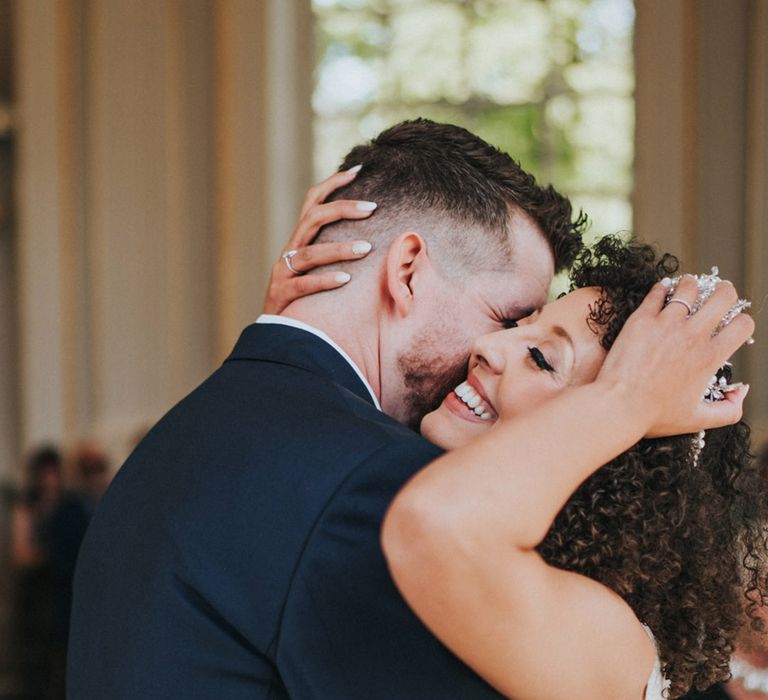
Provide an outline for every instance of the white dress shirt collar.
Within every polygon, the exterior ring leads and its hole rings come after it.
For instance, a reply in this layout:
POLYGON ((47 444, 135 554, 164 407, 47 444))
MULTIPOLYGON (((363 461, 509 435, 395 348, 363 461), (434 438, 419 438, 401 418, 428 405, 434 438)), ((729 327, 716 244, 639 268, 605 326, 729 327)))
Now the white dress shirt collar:
POLYGON ((336 350, 348 363, 361 380, 368 391, 376 408, 382 411, 380 403, 370 384, 360 369, 347 353, 324 332, 303 322, 288 317, 268 314, 262 314, 257 318, 256 323, 263 324, 272 324, 283 325, 303 330, 312 334, 323 340, 336 350))

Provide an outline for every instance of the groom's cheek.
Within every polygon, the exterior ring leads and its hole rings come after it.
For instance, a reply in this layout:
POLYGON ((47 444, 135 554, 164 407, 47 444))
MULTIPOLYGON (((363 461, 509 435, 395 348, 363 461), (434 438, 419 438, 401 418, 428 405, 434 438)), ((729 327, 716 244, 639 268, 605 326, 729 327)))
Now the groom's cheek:
POLYGON ((428 413, 438 408, 446 396, 466 378, 467 364, 468 358, 461 356, 459 360, 451 362, 449 358, 427 354, 426 348, 422 348, 422 354, 418 355, 418 348, 400 357, 400 364, 408 407, 408 425, 414 429, 418 429, 421 419, 428 413))

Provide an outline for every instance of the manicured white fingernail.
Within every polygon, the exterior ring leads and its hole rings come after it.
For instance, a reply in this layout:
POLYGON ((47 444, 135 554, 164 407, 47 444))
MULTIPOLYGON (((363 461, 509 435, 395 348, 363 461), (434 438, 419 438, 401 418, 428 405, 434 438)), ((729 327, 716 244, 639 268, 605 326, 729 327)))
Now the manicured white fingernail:
POLYGON ((335 281, 340 284, 344 284, 350 281, 351 277, 350 273, 342 272, 338 272, 335 276, 335 281))
POLYGON ((368 253, 372 248, 372 244, 367 241, 359 241, 353 244, 352 249, 353 254, 358 255, 363 255, 368 253))
POLYGON ((356 209, 361 212, 370 212, 376 209, 378 205, 374 202, 364 201, 358 201, 356 204, 356 209))
POLYGON ((670 288, 672 284, 672 279, 668 277, 664 277, 664 278, 660 280, 660 284, 666 288, 670 288))
POLYGON ((347 174, 353 175, 358 173, 362 167, 362 164, 359 164, 352 167, 347 170, 347 174))

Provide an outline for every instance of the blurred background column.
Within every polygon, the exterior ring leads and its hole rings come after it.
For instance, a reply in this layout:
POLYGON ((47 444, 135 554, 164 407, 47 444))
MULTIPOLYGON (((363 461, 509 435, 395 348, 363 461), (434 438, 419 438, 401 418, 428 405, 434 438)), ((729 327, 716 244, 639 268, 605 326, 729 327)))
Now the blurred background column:
POLYGON ((300 204, 312 178, 312 121, 311 98, 314 64, 312 18, 309 0, 214 0, 216 68, 214 81, 216 228, 218 238, 216 278, 217 301, 216 352, 221 358, 230 349, 237 334, 259 311, 267 277, 294 225, 300 204))
MULTIPOLYGON (((312 47, 309 5, 301 0, 131 0, 26 0, 15 3, 17 91, 17 273, 18 281, 19 441, 24 447, 48 439, 61 443, 84 435, 97 437, 121 457, 137 430, 156 419, 220 363, 239 331, 259 313, 264 280, 294 222, 296 209, 311 178, 310 103, 312 47)), ((15 446, 4 447, 0 434, 0 449, 16 456, 15 446)))
POLYGON ((637 0, 635 41, 636 105, 634 228, 639 235, 681 255, 687 271, 707 271, 714 265, 755 303, 752 310, 758 322, 755 346, 742 352, 736 367, 740 377, 755 385, 748 400, 748 415, 761 439, 768 438, 768 325, 765 312, 768 295, 768 148, 765 137, 768 132, 768 2, 764 0, 637 0))
POLYGON ((17 298, 15 280, 15 248, 16 244, 13 193, 15 154, 13 120, 14 87, 13 82, 13 35, 11 17, 11 6, 8 0, 0 0, 0 485, 14 474, 15 462, 21 446, 18 437, 18 395, 17 342, 17 298))

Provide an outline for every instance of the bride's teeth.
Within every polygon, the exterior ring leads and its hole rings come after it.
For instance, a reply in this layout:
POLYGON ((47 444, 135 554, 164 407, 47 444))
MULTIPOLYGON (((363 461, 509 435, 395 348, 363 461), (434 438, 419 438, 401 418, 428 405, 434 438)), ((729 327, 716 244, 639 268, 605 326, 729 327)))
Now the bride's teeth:
POLYGON ((461 398, 465 397, 464 396, 470 389, 469 385, 465 382, 464 382, 455 389, 455 393, 461 398))
POLYGON ((491 419, 492 414, 488 409, 480 395, 468 382, 464 381, 454 389, 454 392, 471 411, 482 420, 486 421, 491 419))
POLYGON ((463 401, 468 402, 478 395, 472 387, 468 387, 463 393, 461 397, 463 401))

